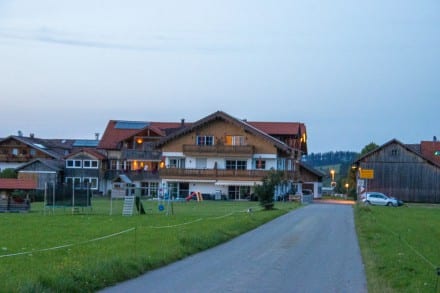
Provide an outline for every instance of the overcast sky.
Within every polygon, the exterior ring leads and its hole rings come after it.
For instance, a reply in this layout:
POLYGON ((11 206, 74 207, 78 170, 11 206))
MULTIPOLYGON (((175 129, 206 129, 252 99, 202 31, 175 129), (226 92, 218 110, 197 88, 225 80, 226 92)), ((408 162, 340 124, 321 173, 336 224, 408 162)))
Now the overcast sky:
POLYGON ((185 0, 140 1, 92 0, 61 1, 57 0, 0 0, 0 137, 16 134, 18 130, 45 138, 94 138, 94 132, 103 133, 109 119, 152 121, 196 121, 220 109, 235 117, 256 121, 296 121, 306 123, 309 152, 340 150, 360 151, 369 142, 382 144, 395 137, 404 143, 418 143, 440 135, 438 119, 440 106, 440 0, 378 0, 360 1, 338 0, 185 0))

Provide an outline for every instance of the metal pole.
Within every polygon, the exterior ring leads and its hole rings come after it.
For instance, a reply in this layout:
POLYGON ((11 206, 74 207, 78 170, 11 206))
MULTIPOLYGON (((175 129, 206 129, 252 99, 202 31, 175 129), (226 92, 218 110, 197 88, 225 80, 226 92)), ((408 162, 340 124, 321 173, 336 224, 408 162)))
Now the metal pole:
POLYGON ((52 195, 53 193, 52 197, 53 195, 53 202, 52 209, 54 214, 55 208, 55 182, 53 182, 53 190, 52 195))
POLYGON ((72 213, 73 213, 75 205, 75 179, 73 179, 72 184, 72 213))

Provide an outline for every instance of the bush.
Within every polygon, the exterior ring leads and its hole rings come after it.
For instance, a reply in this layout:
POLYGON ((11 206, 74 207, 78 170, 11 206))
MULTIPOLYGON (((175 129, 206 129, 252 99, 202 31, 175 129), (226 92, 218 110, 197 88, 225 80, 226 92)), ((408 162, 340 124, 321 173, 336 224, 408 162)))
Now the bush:
POLYGON ((277 172, 272 170, 269 173, 263 180, 263 184, 255 187, 255 193, 257 196, 259 200, 261 206, 265 208, 266 210, 270 210, 273 209, 274 203, 274 192, 276 185, 277 185, 281 182, 282 178, 282 174, 281 172, 277 172))

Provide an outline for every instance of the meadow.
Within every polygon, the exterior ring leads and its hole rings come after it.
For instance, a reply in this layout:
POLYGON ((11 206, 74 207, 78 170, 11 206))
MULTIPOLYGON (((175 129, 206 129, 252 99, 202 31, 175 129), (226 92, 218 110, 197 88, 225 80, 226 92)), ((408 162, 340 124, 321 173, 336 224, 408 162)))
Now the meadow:
POLYGON ((0 214, 0 292, 91 292, 183 258, 187 256, 224 242, 298 207, 296 203, 277 203, 273 211, 262 211, 257 202, 242 201, 216 201, 163 203, 164 211, 159 209, 159 202, 143 200, 146 215, 135 214, 131 216, 122 216, 122 200, 109 201, 108 199, 93 199, 92 207, 73 212, 68 208, 44 208, 41 203, 33 203, 30 213, 12 213, 0 214))
POLYGON ((409 204, 403 207, 394 208, 371 206, 366 207, 360 205, 355 207, 355 218, 358 236, 368 281, 368 292, 440 292, 440 205, 409 204))

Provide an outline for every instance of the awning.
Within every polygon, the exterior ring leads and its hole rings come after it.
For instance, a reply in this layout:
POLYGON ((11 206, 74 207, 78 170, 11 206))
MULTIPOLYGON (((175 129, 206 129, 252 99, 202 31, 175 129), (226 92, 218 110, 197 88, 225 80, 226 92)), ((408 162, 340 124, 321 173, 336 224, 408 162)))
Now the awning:
POLYGON ((186 182, 203 183, 214 183, 217 181, 215 180, 205 180, 189 179, 163 179, 163 181, 168 182, 186 182))
POLYGON ((226 186, 251 186, 260 185, 263 183, 260 181, 227 181, 220 180, 216 182, 215 185, 226 186))
POLYGON ((112 181, 114 182, 121 182, 129 184, 132 184, 133 183, 131 179, 126 175, 125 174, 121 174, 112 181))

